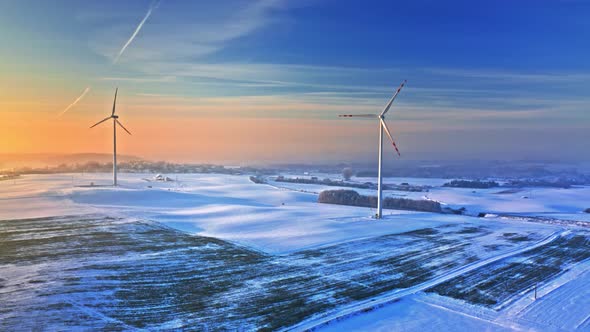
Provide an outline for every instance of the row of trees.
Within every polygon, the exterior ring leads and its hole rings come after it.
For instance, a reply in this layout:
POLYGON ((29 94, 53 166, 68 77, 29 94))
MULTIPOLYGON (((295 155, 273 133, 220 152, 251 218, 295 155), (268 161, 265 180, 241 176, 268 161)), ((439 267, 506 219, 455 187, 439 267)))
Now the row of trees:
POLYGON ((531 179, 529 180, 512 180, 508 182, 505 186, 522 188, 523 187, 543 187, 558 188, 562 188, 566 189, 570 188, 572 184, 577 184, 577 181, 570 181, 566 179, 556 179, 552 181, 536 179, 531 179))
MULTIPOLYGON (((317 177, 305 178, 286 178, 283 176, 279 176, 274 180, 278 182, 321 185, 364 189, 377 189, 377 184, 370 182, 361 183, 359 182, 348 182, 329 179, 331 178, 318 179, 317 177)), ((429 191, 430 186, 411 185, 407 183, 403 183, 399 185, 395 184, 383 184, 382 186, 383 190, 394 190, 412 192, 420 192, 429 191)))
POLYGON ((449 182, 448 182, 443 185, 445 187, 467 188, 484 189, 491 188, 500 186, 498 182, 492 181, 467 180, 453 180, 449 182))
MULTIPOLYGON (((234 175, 246 173, 257 174, 277 174, 272 170, 255 168, 251 167, 232 168, 221 165, 205 164, 181 164, 159 161, 131 160, 133 161, 122 161, 118 163, 118 168, 120 172, 140 173, 209 173, 232 174, 234 175)), ((10 173, 19 174, 41 174, 91 172, 108 172, 112 171, 112 162, 107 162, 89 161, 84 163, 65 164, 65 163, 54 166, 50 166, 34 168, 30 167, 22 167, 10 171, 10 173)))
POLYGON ((319 179, 315 177, 309 178, 287 178, 283 176, 279 176, 274 180, 277 182, 293 183, 306 184, 312 184, 319 185, 334 186, 347 187, 363 189, 372 189, 376 188, 376 184, 370 182, 362 183, 355 183, 333 180, 329 178, 319 179))
POLYGON ((264 178, 259 176, 250 176, 249 178, 251 182, 258 184, 265 184, 266 182, 264 178))
MULTIPOLYGON (((357 192, 353 190, 343 190, 327 190, 320 193, 318 197, 318 202, 323 203, 345 205, 377 208, 377 197, 361 195, 357 192)), ((394 198, 388 197, 383 200, 383 207, 387 209, 409 210, 414 211, 436 212, 440 213, 442 210, 440 203, 428 200, 417 200, 402 198, 394 198)))
POLYGON ((0 174, 0 181, 6 180, 10 180, 18 178, 20 176, 17 174, 0 174))
MULTIPOLYGON (((564 188, 570 188, 572 185, 580 183, 576 180, 560 179, 547 180, 537 179, 522 179, 518 180, 511 180, 501 186, 506 187, 520 188, 525 187, 541 187, 564 188)), ((442 185, 445 187, 467 188, 484 189, 491 188, 500 186, 500 184, 494 181, 466 180, 453 180, 442 185)))

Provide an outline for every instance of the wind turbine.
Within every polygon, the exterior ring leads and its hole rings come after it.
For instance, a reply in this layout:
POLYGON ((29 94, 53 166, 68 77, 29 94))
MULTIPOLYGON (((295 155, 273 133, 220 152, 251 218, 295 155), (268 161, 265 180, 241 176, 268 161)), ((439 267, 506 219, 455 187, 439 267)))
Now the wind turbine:
POLYGON ((98 122, 89 128, 92 128, 110 119, 113 119, 113 185, 117 187, 117 147, 116 142, 117 124, 123 129, 130 135, 132 134, 118 121, 119 116, 115 114, 116 108, 116 103, 118 88, 117 88, 115 93, 113 105, 112 112, 110 116, 98 122))
POLYGON ((390 140, 398 155, 401 156, 401 155, 391 134, 386 124, 385 120, 385 115, 389 110, 393 102, 407 81, 405 79, 398 88, 383 110, 380 114, 363 114, 343 115, 339 115, 339 117, 349 117, 370 118, 374 118, 378 119, 379 123, 379 143, 378 172, 378 190, 377 213, 376 218, 378 219, 382 218, 382 157, 383 131, 385 131, 390 140))

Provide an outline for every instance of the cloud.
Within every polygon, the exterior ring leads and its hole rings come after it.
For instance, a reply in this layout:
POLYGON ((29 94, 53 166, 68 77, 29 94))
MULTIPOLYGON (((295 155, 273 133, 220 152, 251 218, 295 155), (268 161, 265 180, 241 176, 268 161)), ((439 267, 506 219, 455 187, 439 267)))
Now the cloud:
POLYGON ((162 83, 176 82, 176 77, 174 76, 148 77, 123 77, 125 76, 115 77, 108 76, 106 77, 101 77, 100 80, 105 81, 125 82, 144 83, 155 83, 153 82, 162 83))
POLYGON ((66 113, 69 110, 73 107, 80 101, 84 98, 86 94, 90 91, 91 87, 86 87, 80 96, 77 98, 61 112, 58 116, 59 117, 66 113))
MULTIPOLYGON (((146 14, 130 37, 120 50, 117 55, 113 61, 113 64, 117 63, 119 59, 124 53, 125 51, 133 41, 147 20, 151 15, 154 9, 155 9, 159 6, 160 0, 157 0, 151 4, 146 14)), ((62 116, 64 114, 70 109, 76 105, 79 101, 83 99, 86 94, 90 91, 91 87, 89 85, 79 97, 62 111, 58 116, 62 116)), ((103 78, 107 80, 111 80, 114 78, 103 78)))
MULTIPOLYGON (((242 0, 230 0, 222 5, 214 2, 174 2, 160 9, 143 28, 142 33, 125 52, 124 74, 108 76, 102 79, 138 83, 134 86, 137 103, 147 110, 188 117, 253 117, 286 118, 290 117, 331 118, 341 112, 379 112, 400 82, 407 78, 408 84, 390 116, 398 121, 412 122, 425 129, 443 126, 467 125, 471 128, 500 127, 514 123, 522 126, 547 125, 549 119, 566 119, 558 125, 571 125, 578 120, 584 120, 583 112, 589 101, 580 82, 590 81, 590 74, 582 72, 574 73, 563 71, 515 71, 490 68, 438 68, 381 66, 377 64, 364 67, 315 64, 279 63, 285 59, 277 58, 274 63, 237 60, 234 52, 230 61, 226 60, 230 52, 219 52, 241 39, 269 26, 288 23, 286 12, 294 2, 275 0, 246 1, 242 0)), ((113 49, 102 48, 102 55, 114 54, 113 49)))
POLYGON ((230 41, 246 36, 259 29, 277 21, 274 15, 281 9, 286 8, 286 0, 260 0, 254 1, 232 0, 221 2, 193 1, 183 1, 171 2, 159 9, 157 17, 153 24, 145 24, 157 6, 151 6, 131 36, 122 47, 114 43, 128 27, 128 20, 123 16, 114 14, 110 24, 99 29, 94 39, 90 41, 91 48, 100 55, 110 58, 115 54, 114 62, 118 62, 124 52, 126 62, 131 63, 138 61, 173 61, 202 58, 226 47, 230 41), (141 30, 142 38, 135 38, 141 30), (133 42, 134 47, 127 48, 133 42), (144 35, 143 30, 148 30, 144 35))
POLYGON ((473 79, 494 80, 512 83, 575 83, 579 82, 590 81, 590 74, 585 73, 567 72, 543 72, 531 73, 507 71, 497 71, 481 69, 475 69, 471 70, 452 68, 429 68, 424 70, 436 75, 446 76, 450 76, 473 79))

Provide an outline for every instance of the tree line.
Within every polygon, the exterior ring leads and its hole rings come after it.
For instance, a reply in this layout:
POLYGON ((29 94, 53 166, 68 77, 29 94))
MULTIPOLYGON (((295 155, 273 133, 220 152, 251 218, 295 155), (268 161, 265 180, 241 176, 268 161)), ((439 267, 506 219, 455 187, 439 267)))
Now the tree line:
POLYGON ((453 180, 451 181, 446 183, 442 186, 445 187, 465 188, 484 189, 491 188, 500 186, 498 182, 492 181, 467 180, 453 180))
MULTIPOLYGON (((318 197, 318 202, 321 203, 345 205, 376 208, 377 206, 377 197, 361 195, 357 191, 342 189, 340 190, 327 190, 320 193, 318 197)), ((407 210, 416 211, 433 212, 442 213, 441 203, 428 200, 418 200, 403 198, 396 198, 388 197, 383 200, 383 208, 388 209, 407 210)))

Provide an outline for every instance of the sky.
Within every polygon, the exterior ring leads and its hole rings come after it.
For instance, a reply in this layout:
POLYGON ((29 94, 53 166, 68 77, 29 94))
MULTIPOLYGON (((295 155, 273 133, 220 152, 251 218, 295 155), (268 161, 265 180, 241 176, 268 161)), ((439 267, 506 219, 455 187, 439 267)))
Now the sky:
MULTIPOLYGON (((119 130, 118 149, 120 153, 167 161, 252 163, 269 162, 354 162, 372 160, 377 157, 378 123, 374 120, 337 118, 340 113, 379 113, 402 81, 408 81, 385 118, 404 159, 465 159, 589 161, 590 134, 590 0, 542 1, 440 1, 256 0, 184 1, 176 0, 90 1, 58 0, 52 1, 0 0, 0 117, 0 153, 53 153, 112 152, 112 129, 108 123, 89 129, 91 125, 109 115, 115 88, 119 88, 117 112, 132 137, 119 130)), ((398 158, 389 143, 384 150, 388 163, 398 158)))

